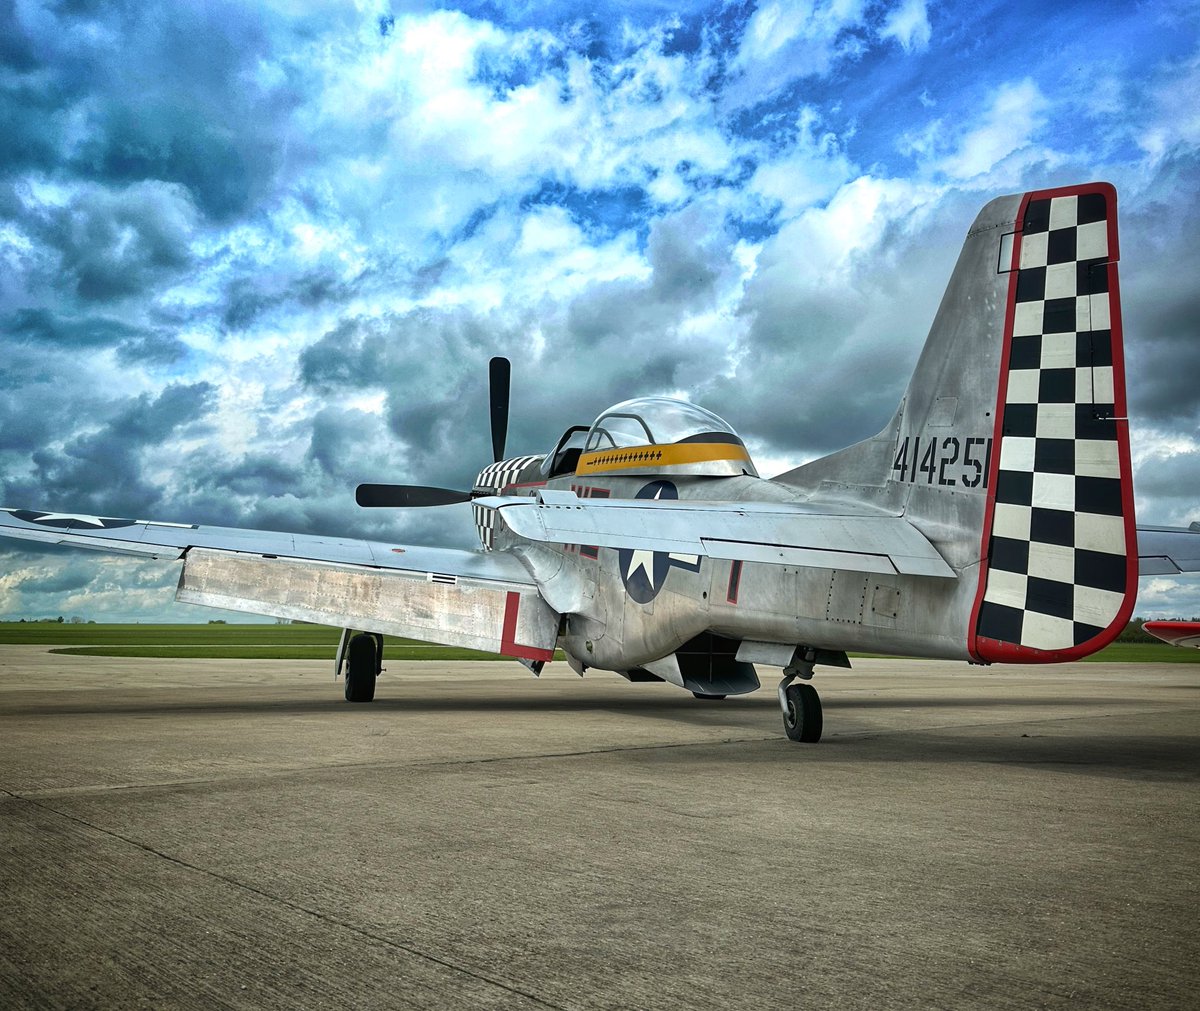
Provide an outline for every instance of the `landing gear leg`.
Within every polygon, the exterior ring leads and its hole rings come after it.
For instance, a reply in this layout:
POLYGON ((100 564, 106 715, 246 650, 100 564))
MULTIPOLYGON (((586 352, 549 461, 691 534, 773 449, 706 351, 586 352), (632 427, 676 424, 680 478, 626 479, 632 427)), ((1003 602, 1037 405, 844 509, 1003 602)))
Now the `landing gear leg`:
POLYGON ((778 687, 778 692, 785 732, 788 738, 796 742, 815 743, 820 740, 823 723, 822 709, 819 695, 810 683, 793 684, 797 677, 806 682, 812 677, 814 665, 812 651, 808 651, 803 658, 787 668, 778 687))

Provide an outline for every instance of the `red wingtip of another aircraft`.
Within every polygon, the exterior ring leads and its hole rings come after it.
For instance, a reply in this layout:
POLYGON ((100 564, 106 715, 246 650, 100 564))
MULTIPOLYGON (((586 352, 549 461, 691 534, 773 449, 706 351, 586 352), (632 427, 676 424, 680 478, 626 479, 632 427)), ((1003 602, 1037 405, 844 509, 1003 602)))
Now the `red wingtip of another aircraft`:
POLYGON ((1200 648, 1200 622, 1192 621, 1148 621, 1143 624, 1143 629, 1148 633, 1164 641, 1176 646, 1200 648))

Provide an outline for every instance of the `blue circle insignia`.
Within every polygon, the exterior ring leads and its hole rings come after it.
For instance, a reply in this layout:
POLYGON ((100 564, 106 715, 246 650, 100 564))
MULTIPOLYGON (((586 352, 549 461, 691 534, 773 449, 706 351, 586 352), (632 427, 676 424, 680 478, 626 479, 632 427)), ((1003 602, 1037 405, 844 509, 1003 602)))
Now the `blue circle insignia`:
MULTIPOLYGON (((676 566, 699 572, 699 556, 674 554, 643 549, 618 549, 618 565, 622 581, 629 596, 638 603, 647 604, 658 595, 672 566, 676 566)), ((676 486, 671 481, 657 480, 644 486, 636 495, 636 499, 675 500, 679 498, 676 486)))

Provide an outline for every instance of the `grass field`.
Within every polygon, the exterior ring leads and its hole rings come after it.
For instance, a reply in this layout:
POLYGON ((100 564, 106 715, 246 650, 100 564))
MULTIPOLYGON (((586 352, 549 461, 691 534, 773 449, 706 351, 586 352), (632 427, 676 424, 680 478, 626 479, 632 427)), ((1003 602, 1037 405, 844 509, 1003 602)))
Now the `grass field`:
MULTIPOLYGON (((246 659, 298 659, 333 660, 340 631, 326 626, 308 625, 243 624, 179 625, 33 623, 0 622, 0 644, 42 644, 54 647, 51 652, 79 655, 131 657, 246 659)), ((1116 643, 1087 659, 1091 661, 1140 663, 1147 662, 1200 664, 1200 650, 1173 647, 1163 643, 1116 643)), ((509 659, 494 654, 385 636, 385 657, 392 659, 423 660, 492 660, 509 659)))
MULTIPOLYGON (((297 659, 334 660, 340 630, 326 626, 261 624, 163 625, 119 624, 0 623, 0 644, 41 644, 54 646, 51 652, 63 654, 120 657, 243 659, 297 659)), ((394 659, 427 660, 500 660, 509 658, 464 648, 437 645, 385 635, 385 656, 394 659)))

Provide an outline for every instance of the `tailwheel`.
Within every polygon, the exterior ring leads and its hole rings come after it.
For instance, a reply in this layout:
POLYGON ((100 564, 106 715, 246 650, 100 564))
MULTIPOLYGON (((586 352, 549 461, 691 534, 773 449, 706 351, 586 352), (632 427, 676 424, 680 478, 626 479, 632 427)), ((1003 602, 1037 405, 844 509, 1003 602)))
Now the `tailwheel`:
POLYGON ((350 639, 346 654, 345 689, 345 698, 347 702, 362 703, 371 702, 374 697, 377 677, 381 666, 380 646, 376 636, 368 633, 359 633, 350 639))
POLYGON ((822 709, 819 696, 813 685, 806 683, 793 683, 786 687, 783 719, 785 731, 790 740, 814 744, 820 740, 823 724, 822 709))

